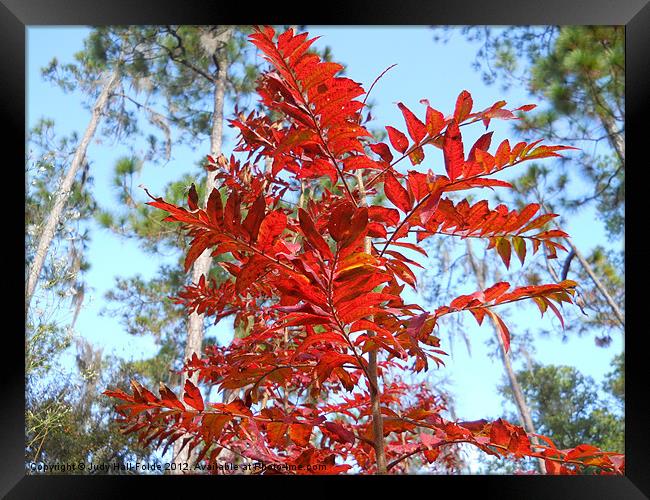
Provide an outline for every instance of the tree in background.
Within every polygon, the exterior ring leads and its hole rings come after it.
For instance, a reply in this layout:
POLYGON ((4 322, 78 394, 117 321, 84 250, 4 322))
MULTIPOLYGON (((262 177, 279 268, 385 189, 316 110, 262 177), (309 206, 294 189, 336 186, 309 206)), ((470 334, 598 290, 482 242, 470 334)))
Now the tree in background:
MULTIPOLYGON (((63 367, 59 360, 64 350, 52 349, 49 354, 54 358, 46 368, 32 369, 30 375, 37 379, 26 396, 26 454, 27 470, 32 471, 31 466, 42 464, 94 464, 101 467, 96 469, 88 468, 78 473, 93 474, 133 474, 132 463, 145 460, 149 463, 155 463, 158 459, 151 451, 138 445, 137 440, 123 433, 113 421, 116 415, 113 408, 97 396, 104 386, 121 383, 124 378, 139 375, 136 371, 125 369, 125 365, 110 357, 104 357, 101 351, 95 349, 85 340, 77 339, 75 362, 78 374, 63 367)), ((55 470, 46 473, 70 473, 63 470, 55 470)))
MULTIPOLYGON (((540 433, 547 435, 560 448, 566 448, 575 442, 588 442, 601 448, 620 452, 624 452, 624 428, 622 416, 611 403, 617 401, 605 383, 601 389, 592 378, 583 375, 573 367, 535 364, 529 369, 519 371, 517 375, 527 399, 531 401, 532 417, 540 433)), ((512 402, 513 395, 508 385, 500 387, 508 402, 512 402)), ((609 376, 622 381, 623 373, 618 369, 609 376)))
MULTIPOLYGON (((588 442, 600 448, 620 452, 624 452, 624 372, 623 355, 618 355, 615 359, 615 369, 607 376, 607 380, 599 387, 592 378, 584 375, 573 367, 550 365, 544 366, 536 363, 527 369, 517 371, 517 377, 527 400, 531 402, 531 413, 535 427, 543 434, 550 438, 558 448, 568 448, 575 442, 588 442)), ((503 464, 492 460, 485 460, 487 472, 494 473, 504 473, 503 464)), ((514 396, 509 383, 499 387, 506 403, 514 404, 514 396)))
MULTIPOLYGON (((51 242, 47 256, 43 261, 39 285, 33 296, 25 324, 26 345, 25 360, 25 460, 31 463, 73 463, 108 460, 125 464, 139 457, 148 456, 148 451, 136 448, 134 439, 121 433, 110 417, 113 410, 96 396, 105 384, 118 383, 133 372, 115 372, 113 363, 103 364, 101 354, 78 339, 77 374, 64 366, 63 357, 74 343, 74 324, 80 309, 84 291, 83 273, 90 266, 84 257, 89 235, 85 224, 92 219, 95 203, 90 191, 93 180, 87 163, 77 176, 51 242)), ((51 211, 57 186, 77 148, 76 134, 66 137, 56 137, 54 121, 41 119, 27 136, 29 153, 26 163, 26 198, 25 202, 26 234, 26 267, 35 259, 36 241, 51 211)))
MULTIPOLYGON (((76 54, 74 63, 62 64, 55 59, 42 72, 43 77, 67 92, 81 92, 91 110, 91 117, 83 136, 57 137, 55 123, 43 118, 32 130, 28 139, 30 150, 26 166, 26 397, 27 426, 26 458, 33 460, 47 459, 72 462, 89 458, 97 448, 89 445, 85 452, 82 443, 118 441, 119 432, 106 416, 106 409, 99 412, 103 415, 99 420, 95 412, 99 409, 68 390, 73 386, 89 388, 88 382, 81 372, 77 374, 62 368, 61 359, 72 344, 75 323, 84 299, 85 287, 82 274, 90 267, 84 255, 90 235, 88 225, 97 208, 92 192, 92 160, 87 151, 98 132, 114 141, 135 136, 140 132, 138 111, 145 111, 147 121, 166 133, 165 124, 160 115, 136 100, 141 93, 150 94, 151 88, 143 85, 155 56, 146 52, 127 28, 108 27, 94 30, 85 41, 83 49, 76 54), (52 443, 70 443, 73 426, 78 444, 69 449, 52 443), (71 299, 74 312, 71 319, 63 312, 66 299, 71 299)), ((105 365, 99 362, 92 384, 111 381, 105 365)), ((151 133, 147 156, 153 159, 164 153, 151 133)), ((86 401, 91 396, 96 399, 96 391, 87 394, 86 401)))
MULTIPOLYGON (((91 116, 83 135, 76 146, 63 175, 55 189, 55 194, 49 211, 41 226, 35 242, 34 254, 27 273, 25 309, 27 313, 52 241, 59 226, 73 189, 75 181, 79 175, 87 176, 89 162, 87 158, 87 151, 100 125, 104 125, 103 133, 117 141, 122 135, 131 135, 137 130, 133 110, 128 110, 129 99, 124 90, 124 85, 129 82, 137 88, 139 81, 147 72, 152 56, 143 52, 141 46, 131 38, 128 29, 118 28, 106 28, 92 33, 85 43, 84 49, 75 55, 76 63, 60 64, 55 58, 43 71, 43 76, 67 92, 80 91, 91 104, 91 116)), ((160 123, 158 116, 149 115, 156 123, 160 123)))
MULTIPOLYGON (((94 202, 87 189, 93 179, 85 169, 71 186, 67 207, 55 229, 47 258, 43 255, 40 287, 33 295, 31 308, 26 311, 25 334, 26 457, 38 458, 45 437, 61 433, 63 422, 71 411, 61 397, 52 396, 57 390, 56 380, 59 373, 59 357, 72 343, 72 326, 80 305, 80 296, 83 292, 82 272, 89 266, 85 261, 83 251, 87 242, 87 235, 80 224, 92 216, 94 202), (75 311, 72 320, 64 311, 71 304, 75 311)), ((42 119, 33 127, 28 136, 28 155, 26 159, 25 220, 26 224, 25 243, 26 270, 37 259, 36 244, 54 204, 54 193, 75 150, 77 138, 74 134, 69 137, 57 137, 54 131, 54 121, 42 119)))
MULTIPOLYGON (((496 192, 495 202, 511 201, 520 209, 532 202, 540 203, 547 212, 564 211, 570 213, 593 205, 612 239, 622 236, 624 201, 624 36, 622 27, 560 26, 495 27, 474 26, 459 29, 469 40, 479 43, 475 67, 489 84, 499 83, 505 88, 513 85, 526 86, 535 102, 544 102, 545 106, 529 113, 521 113, 514 127, 524 141, 539 137, 582 148, 575 162, 558 161, 555 166, 531 162, 524 174, 511 180, 515 189, 505 197, 496 192)), ((530 260, 524 270, 530 283, 542 283, 550 276, 555 282, 574 277, 580 284, 577 299, 581 309, 569 312, 562 334, 565 339, 574 332, 595 334, 597 345, 608 345, 613 332, 622 332, 624 328, 624 285, 622 252, 607 250, 601 246, 592 249, 590 255, 584 255, 570 239, 564 241, 571 251, 562 262, 547 257, 530 260)), ((503 359, 509 385, 508 390, 517 408, 521 423, 529 430, 535 427, 535 419, 530 419, 533 394, 524 391, 510 361, 503 359)), ((513 351, 523 353, 528 360, 534 349, 534 338, 545 331, 538 329, 519 332, 513 338, 513 351)), ((469 277, 478 280, 485 265, 469 253, 456 257, 454 264, 469 260, 469 277)), ((436 39, 444 38, 457 29, 446 27, 436 31, 436 39)), ((461 282, 465 274, 460 266, 456 266, 461 282)))
MULTIPOLYGON (((514 126, 524 140, 541 137, 577 147, 581 150, 576 163, 557 162, 556 168, 533 163, 514 183, 518 194, 514 201, 520 206, 531 201, 542 202, 549 212, 562 208, 571 212, 593 205, 611 240, 622 237, 624 229, 624 176, 625 160, 624 137, 624 28, 620 26, 528 26, 503 28, 483 27, 465 27, 460 30, 468 39, 480 43, 475 64, 487 83, 501 82, 505 87, 514 84, 525 85, 532 97, 548 104, 537 111, 521 116, 514 126)), ((601 330, 597 340, 601 345, 611 341, 611 331, 624 332, 624 300, 623 251, 607 251, 602 246, 594 249, 586 256, 567 238, 571 253, 559 266, 545 263, 541 270, 560 280, 575 272, 581 283, 580 291, 589 320, 570 322, 578 332, 601 330)))

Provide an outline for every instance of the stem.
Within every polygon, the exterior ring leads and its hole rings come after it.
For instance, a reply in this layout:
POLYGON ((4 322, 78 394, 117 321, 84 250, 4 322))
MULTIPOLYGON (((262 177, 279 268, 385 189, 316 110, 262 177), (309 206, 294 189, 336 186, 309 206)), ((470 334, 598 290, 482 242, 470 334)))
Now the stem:
MULTIPOLYGON (((377 351, 372 349, 369 353, 368 369, 367 374, 369 378, 374 444, 377 468, 377 474, 386 474, 388 470, 387 467, 384 445, 383 426, 383 419, 380 402, 381 394, 378 383, 377 368, 377 351)), ((357 170, 356 174, 361 206, 368 206, 361 170, 357 170)), ((364 251, 371 255, 371 241, 370 237, 366 236, 364 242, 364 251)), ((372 332, 367 332, 369 336, 373 336, 372 332)))

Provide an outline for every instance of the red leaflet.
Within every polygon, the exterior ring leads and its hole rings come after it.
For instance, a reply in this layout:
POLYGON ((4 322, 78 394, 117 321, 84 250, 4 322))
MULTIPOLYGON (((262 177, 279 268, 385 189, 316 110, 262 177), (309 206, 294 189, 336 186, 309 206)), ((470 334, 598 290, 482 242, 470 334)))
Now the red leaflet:
POLYGON ((206 211, 208 216, 211 223, 216 226, 221 224, 223 220, 223 209, 221 197, 220 193, 217 189, 213 189, 209 196, 208 201, 206 207, 206 211))
POLYGON ((506 267, 508 269, 510 264, 511 250, 511 246, 509 241, 505 238, 498 238, 496 246, 498 252, 506 267))
POLYGON ((382 223, 387 226, 396 226, 399 222, 400 216, 397 210, 380 206, 371 206, 368 210, 368 216, 370 220, 377 221, 382 223))
POLYGON ((160 400, 161 404, 167 407, 172 408, 176 408, 181 410, 185 410, 184 406, 178 399, 174 392, 165 385, 161 383, 159 388, 160 396, 160 400))
POLYGON ((260 250, 263 250, 271 246, 277 237, 282 234, 287 225, 287 217, 282 211, 272 211, 262 221, 260 224, 257 240, 257 245, 260 250))
POLYGON ((260 226, 264 218, 266 205, 264 196, 260 194, 250 208, 247 215, 242 224, 243 227, 249 235, 251 242, 256 240, 260 226))
POLYGON ((235 289, 241 294, 244 294, 246 291, 264 273, 269 264, 268 260, 261 256, 256 255, 250 258, 236 273, 235 289))
POLYGON ((324 423, 322 427, 336 440, 342 443, 354 443, 355 439, 354 433, 344 428, 341 424, 329 421, 324 423))
POLYGON ((299 210, 299 217, 300 225, 304 235, 312 246, 318 251, 324 259, 332 259, 332 254, 327 244, 320 234, 318 233, 310 216, 301 207, 299 210))
POLYGON ((198 388, 188 379, 185 383, 184 394, 183 401, 193 408, 199 411, 204 411, 204 402, 200 392, 198 388))
POLYGON ((407 191, 399 182, 395 177, 393 173, 389 171, 384 176, 384 190, 387 197, 392 203, 402 211, 406 213, 410 210, 412 205, 411 200, 407 191))
POLYGON ((443 149, 445 163, 445 167, 447 174, 452 181, 454 180, 462 173, 464 164, 464 156, 462 138, 457 122, 455 120, 450 123, 444 136, 443 149))
POLYGON ((337 204, 332 211, 328 226, 329 233, 335 241, 340 242, 350 234, 350 223, 355 211, 355 208, 353 204, 346 201, 337 204))
POLYGON ((424 123, 422 123, 403 103, 399 102, 398 106, 402 112, 406 123, 408 132, 410 136, 415 143, 420 143, 427 134, 427 129, 424 123))
POLYGON ((189 191, 188 196, 188 206, 189 206, 191 210, 197 210, 198 208, 198 195, 194 184, 192 184, 189 191))
POLYGON ((485 309, 485 311, 490 317, 493 321, 498 333, 501 338, 503 343, 503 347, 507 354, 509 350, 510 342, 510 335, 509 331, 507 327, 501 318, 495 313, 489 309, 485 309))
POLYGON ((387 133, 390 141, 393 148, 402 153, 406 152, 408 145, 408 140, 404 134, 391 126, 386 126, 387 133))
POLYGON ((470 114, 472 110, 473 104, 473 100, 469 92, 463 90, 458 96, 454 113, 454 121, 459 124, 465 121, 465 120, 470 114))
POLYGON ((446 123, 444 116, 441 112, 434 109, 427 105, 426 118, 426 126, 428 134, 433 137, 440 133, 440 132, 444 127, 446 123))
POLYGON ((308 424, 295 423, 289 426, 289 437, 296 445, 300 446, 305 447, 309 445, 309 440, 312 433, 313 426, 308 424))
POLYGON ((386 144, 382 143, 376 143, 369 146, 372 151, 380 156, 382 160, 388 163, 392 162, 393 156, 389 148, 386 144))
POLYGON ((474 161, 476 158, 477 149, 486 153, 490 145, 493 132, 489 132, 482 135, 474 144, 470 150, 467 160, 470 161, 474 161))
POLYGON ((104 394, 119 401, 116 407, 124 432, 137 434, 141 444, 167 448, 180 439, 201 465, 215 464, 222 449, 267 466, 261 473, 343 473, 353 469, 367 474, 405 472, 410 459, 435 471, 458 470, 453 444, 467 443, 486 453, 511 458, 532 457, 544 460, 550 473, 574 474, 589 466, 608 474, 624 474, 624 457, 582 444, 560 451, 542 436, 534 447, 524 429, 504 421, 451 422, 445 419, 447 395, 428 383, 405 382, 410 374, 444 366, 445 349, 438 333, 443 315, 468 312, 481 324, 488 315, 506 352, 511 335, 499 312, 519 301, 533 302, 543 315, 549 308, 562 322, 561 307, 572 303, 576 283, 572 281, 514 288, 505 282, 455 298, 430 313, 402 298, 406 285, 417 288, 416 270, 432 265, 420 242, 426 238, 479 238, 509 266, 514 252, 521 262, 543 247, 548 257, 555 257, 567 233, 547 226, 556 214, 540 214, 536 203, 517 210, 480 200, 470 203, 462 191, 511 186, 492 174, 526 161, 556 156, 567 147, 521 142, 511 148, 507 138, 490 154, 492 132, 485 133, 472 145, 466 160, 460 125, 515 118, 503 100, 475 113, 469 92, 461 92, 449 121, 426 102, 425 122, 399 102, 410 138, 391 126, 386 126, 391 146, 402 155, 395 161, 388 145, 374 142, 362 123, 364 89, 351 79, 338 76, 343 66, 319 58, 307 34, 256 27, 249 39, 271 67, 257 82, 261 110, 239 115, 230 122, 240 134, 232 156, 208 159, 216 184, 202 209, 195 185, 190 186, 186 209, 153 197, 149 205, 164 212, 164 222, 177 224, 189 237, 184 266, 188 272, 200 254, 208 251, 226 273, 219 283, 204 276, 180 289, 173 302, 217 321, 227 316, 246 334, 227 345, 212 345, 185 361, 184 371, 216 398, 206 402, 194 382, 187 380, 180 400, 171 389, 161 384, 160 397, 133 381, 130 392, 109 389, 104 394), (415 166, 424 160, 426 148, 443 157, 447 175, 437 170, 440 158, 401 177, 392 164, 408 157, 415 166), (237 390, 236 400, 224 403, 223 390, 237 390), (381 203, 380 181, 391 208, 381 203))
POLYGON ((191 267, 198 257, 210 246, 216 241, 205 234, 201 236, 197 236, 192 242, 189 250, 184 261, 184 269, 187 273, 191 267))

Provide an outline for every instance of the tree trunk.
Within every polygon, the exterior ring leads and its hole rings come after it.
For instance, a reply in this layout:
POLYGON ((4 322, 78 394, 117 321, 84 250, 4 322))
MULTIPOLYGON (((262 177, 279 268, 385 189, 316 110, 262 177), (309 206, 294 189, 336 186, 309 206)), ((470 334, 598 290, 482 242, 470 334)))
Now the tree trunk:
MULTIPOLYGON (((593 268, 570 238, 564 238, 565 242, 567 243, 585 271, 590 277, 596 288, 610 307, 623 329, 623 336, 625 333, 625 319, 623 313, 605 286, 595 273, 593 268)), ((549 212, 543 201, 539 200, 544 211, 549 212)), ((563 275, 562 279, 566 279, 568 268, 563 271, 563 275)), ((559 224, 555 226, 559 229, 559 224)))
POLYGON ((49 214, 39 239, 34 258, 29 270, 25 293, 25 315, 27 315, 33 295, 52 241, 55 235, 65 207, 71 193, 75 178, 84 162, 87 149, 92 139, 109 100, 111 92, 115 88, 119 81, 117 68, 107 79, 93 107, 90 121, 82 138, 76 150, 69 168, 61 182, 56 194, 54 204, 49 214))
POLYGON ((625 165, 625 148, 624 133, 621 127, 624 120, 618 120, 608 103, 604 101, 598 90, 595 82, 589 79, 588 87, 593 103, 595 112, 607 134, 610 145, 615 152, 623 166, 625 165))
POLYGON ((607 133, 610 144, 616 153, 623 166, 625 163, 625 143, 623 134, 621 130, 618 130, 617 124, 613 117, 604 114, 599 117, 607 133))
MULTIPOLYGON (((536 430, 532 420, 530 409, 525 400, 523 392, 511 363, 509 355, 505 348, 503 340, 495 328, 494 332, 500 347, 501 358, 508 378, 509 384, 513 393, 521 424, 522 424, 528 434, 535 434, 536 430)), ((480 289, 485 291, 486 287, 485 278, 483 272, 479 267, 475 259, 469 239, 466 239, 467 254, 469 259, 470 265, 474 273, 480 289)), ((538 459, 538 469, 543 474, 547 473, 544 460, 538 459)), ((530 440, 532 444, 538 444, 537 438, 531 436, 530 440)))
MULTIPOLYGON (((227 55, 221 50, 214 56, 218 66, 214 84, 214 102, 210 146, 210 153, 215 159, 221 154, 223 131, 223 115, 228 65, 227 55)), ((184 355, 185 360, 189 358, 195 353, 200 356, 204 334, 204 315, 193 312, 189 317, 187 338, 184 355)), ((190 461, 189 445, 180 450, 185 436, 175 441, 173 454, 176 467, 171 474, 182 474, 190 471, 189 467, 183 470, 186 462, 191 467, 190 461)), ((202 276, 208 276, 212 264, 211 249, 206 249, 197 259, 193 265, 191 278, 193 283, 197 283, 202 276)), ((216 172, 208 172, 206 183, 204 206, 212 190, 216 188, 215 178, 216 172)), ((183 392, 187 374, 183 372, 181 378, 180 391, 183 392)), ((196 385, 198 378, 198 373, 195 372, 189 379, 196 385)), ((230 35, 225 35, 225 44, 230 35)))
POLYGON ((568 237, 565 239, 585 271, 589 276, 596 287, 610 307, 623 329, 623 335, 625 332, 625 321, 623 313, 604 285, 596 275, 592 267, 579 250, 568 237))

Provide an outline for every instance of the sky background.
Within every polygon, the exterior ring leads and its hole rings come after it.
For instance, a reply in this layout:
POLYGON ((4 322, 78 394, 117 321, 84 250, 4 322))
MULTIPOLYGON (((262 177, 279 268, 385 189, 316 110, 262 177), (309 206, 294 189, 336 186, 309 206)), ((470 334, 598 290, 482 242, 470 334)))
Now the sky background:
MULTIPOLYGON (((476 109, 482 109, 501 99, 507 100, 510 108, 533 102, 524 89, 515 87, 504 93, 499 85, 487 86, 472 65, 478 47, 458 34, 445 44, 435 42, 432 30, 426 27, 327 27, 311 26, 306 29, 313 35, 322 35, 316 46, 331 46, 334 60, 346 65, 346 76, 358 81, 367 89, 377 76, 390 65, 398 63, 372 90, 374 127, 391 125, 405 131, 403 118, 396 104, 399 100, 422 117, 424 109, 418 100, 428 98, 433 107, 447 114, 453 110, 457 94, 464 89, 471 91, 476 109)), ((163 260, 174 263, 176 255, 153 259, 139 248, 135 241, 124 239, 91 223, 91 240, 87 258, 92 266, 85 276, 87 285, 85 301, 75 326, 75 334, 84 337, 105 352, 136 360, 156 352, 151 338, 130 336, 115 317, 99 315, 105 305, 104 294, 113 287, 115 278, 140 274, 145 278, 152 277, 163 260)), ((43 117, 54 119, 58 134, 68 134, 75 131, 82 136, 90 115, 79 92, 66 93, 42 80, 40 71, 54 56, 61 62, 71 62, 89 31, 83 27, 29 27, 27 31, 28 54, 27 67, 27 114, 29 128, 43 117)), ((461 341, 455 342, 452 356, 445 359, 446 365, 431 380, 439 376, 450 377, 458 417, 464 419, 494 418, 504 415, 502 400, 495 390, 503 379, 503 368, 498 357, 490 357, 485 341, 493 337, 492 326, 477 327, 472 320, 466 322, 472 347, 471 357, 461 341)), ((609 348, 597 348, 591 335, 562 342, 558 334, 547 338, 535 337, 535 360, 544 364, 569 364, 600 382, 611 369, 610 360, 624 348, 621 336, 615 336, 609 348)), ((160 194, 164 185, 187 172, 196 172, 196 162, 204 157, 210 148, 207 140, 191 148, 185 146, 173 147, 171 161, 163 166, 146 164, 135 184, 142 184, 155 194, 160 194)), ((113 167, 117 158, 132 153, 125 145, 105 141, 91 144, 88 153, 94 182, 93 193, 100 206, 106 208, 116 204, 116 194, 112 185, 113 167)), ((564 227, 584 254, 598 244, 611 248, 623 242, 608 242, 592 209, 564 220, 564 227)), ((513 315, 509 322, 510 330, 516 334, 518 324, 560 327, 556 319, 550 323, 549 314, 540 320, 538 308, 532 304, 513 315)), ((513 136, 510 122, 493 121, 494 143, 513 136)), ((223 343, 232 337, 231 323, 224 321, 209 331, 223 343)), ((470 143, 484 131, 479 125, 468 129, 466 142, 470 143)), ((228 129, 223 151, 228 154, 233 145, 232 131, 228 129)), ((425 163, 419 167, 440 169, 439 157, 433 152, 426 158, 436 158, 436 163, 425 163)), ((457 290, 456 295, 476 291, 468 288, 457 290)), ((443 343, 450 337, 442 335, 443 343)))

